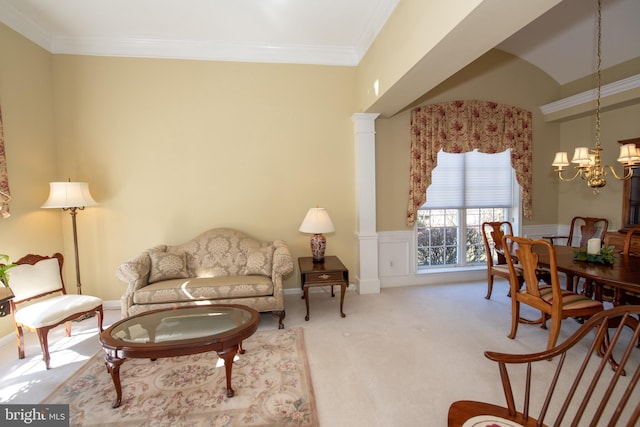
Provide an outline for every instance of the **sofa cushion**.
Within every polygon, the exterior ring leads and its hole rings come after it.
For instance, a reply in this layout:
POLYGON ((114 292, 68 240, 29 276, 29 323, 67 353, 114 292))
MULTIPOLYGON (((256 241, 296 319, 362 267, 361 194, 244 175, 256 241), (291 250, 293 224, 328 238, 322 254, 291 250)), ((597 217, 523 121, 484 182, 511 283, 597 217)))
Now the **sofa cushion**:
POLYGON ((256 275, 271 276, 273 265, 273 255, 274 247, 270 244, 269 246, 258 248, 252 248, 248 249, 246 266, 243 267, 240 274, 245 275, 256 275))
POLYGON ((247 275, 244 276, 208 277, 180 279, 175 279, 157 282, 144 287, 135 291, 133 296, 134 304, 168 303, 198 300, 209 300, 250 297, 268 296, 273 295, 274 290, 272 281, 268 277, 256 275, 247 275))
POLYGON ((149 283, 153 283, 165 280, 173 279, 186 278, 188 277, 186 262, 186 253, 182 252, 173 252, 151 251, 149 253, 151 262, 151 266, 149 279, 149 283))

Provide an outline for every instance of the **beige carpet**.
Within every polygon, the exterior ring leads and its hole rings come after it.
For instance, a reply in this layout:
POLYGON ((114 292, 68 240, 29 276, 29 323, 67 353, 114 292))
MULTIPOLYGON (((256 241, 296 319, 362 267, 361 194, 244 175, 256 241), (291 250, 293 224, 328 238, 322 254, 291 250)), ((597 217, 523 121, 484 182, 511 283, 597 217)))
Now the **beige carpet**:
POLYGON ((166 426, 299 426, 318 427, 316 406, 309 371, 302 327, 292 329, 259 331, 244 342, 245 354, 239 355, 234 363, 232 381, 235 397, 226 398, 226 383, 224 365, 214 352, 151 361, 147 359, 129 359, 120 367, 123 395, 121 407, 114 409, 110 407, 115 397, 114 386, 105 366, 102 351, 95 355, 76 373, 47 397, 42 403, 70 403, 71 425, 166 426))

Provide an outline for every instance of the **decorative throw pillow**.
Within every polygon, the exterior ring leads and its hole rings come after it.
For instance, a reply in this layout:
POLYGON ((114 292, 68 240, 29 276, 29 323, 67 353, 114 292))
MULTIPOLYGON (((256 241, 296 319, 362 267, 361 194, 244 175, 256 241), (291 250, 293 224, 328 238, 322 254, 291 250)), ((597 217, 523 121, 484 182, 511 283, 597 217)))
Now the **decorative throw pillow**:
POLYGON ((271 245, 265 247, 249 249, 247 256, 247 265, 242 269, 242 274, 247 275, 261 275, 270 277, 272 272, 273 252, 275 248, 271 245))
POLYGON ((182 252, 163 252, 153 251, 149 253, 151 261, 151 269, 149 279, 150 284, 158 281, 182 278, 187 278, 188 276, 186 264, 186 253, 182 252))

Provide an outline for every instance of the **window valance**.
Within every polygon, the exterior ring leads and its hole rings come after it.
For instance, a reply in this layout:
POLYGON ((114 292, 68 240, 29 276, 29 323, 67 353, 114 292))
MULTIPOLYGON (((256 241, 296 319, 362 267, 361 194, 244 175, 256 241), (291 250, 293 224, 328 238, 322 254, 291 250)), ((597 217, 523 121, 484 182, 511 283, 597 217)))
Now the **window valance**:
POLYGON ((409 197, 407 224, 412 227, 415 223, 417 210, 426 202, 426 190, 431 183, 431 173, 437 165, 437 154, 441 149, 449 153, 462 153, 476 149, 483 153, 499 153, 511 148, 511 165, 515 171, 517 180, 521 188, 523 214, 528 220, 532 218, 531 194, 532 172, 532 117, 531 112, 512 106, 485 101, 473 100, 467 100, 428 105, 416 108, 411 113, 411 137, 409 197))

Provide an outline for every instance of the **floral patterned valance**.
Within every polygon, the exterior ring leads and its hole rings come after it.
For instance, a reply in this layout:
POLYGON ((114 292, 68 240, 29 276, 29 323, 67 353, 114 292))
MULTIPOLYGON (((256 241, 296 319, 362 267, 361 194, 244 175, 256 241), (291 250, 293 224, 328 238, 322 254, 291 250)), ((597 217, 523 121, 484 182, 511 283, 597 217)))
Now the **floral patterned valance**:
POLYGON ((532 172, 532 117, 531 112, 512 106, 477 100, 464 100, 428 105, 416 108, 411 113, 411 157, 407 225, 414 226, 417 212, 426 201, 426 191, 431 182, 432 171, 437 165, 437 154, 441 149, 449 153, 461 153, 476 150, 485 153, 496 153, 511 149, 511 164, 516 173, 516 178, 521 188, 523 214, 525 218, 532 219, 532 198, 531 194, 532 172))
POLYGON ((5 151, 4 139, 1 109, 0 112, 0 217, 4 219, 10 217, 9 202, 11 199, 8 179, 8 175, 5 151))

